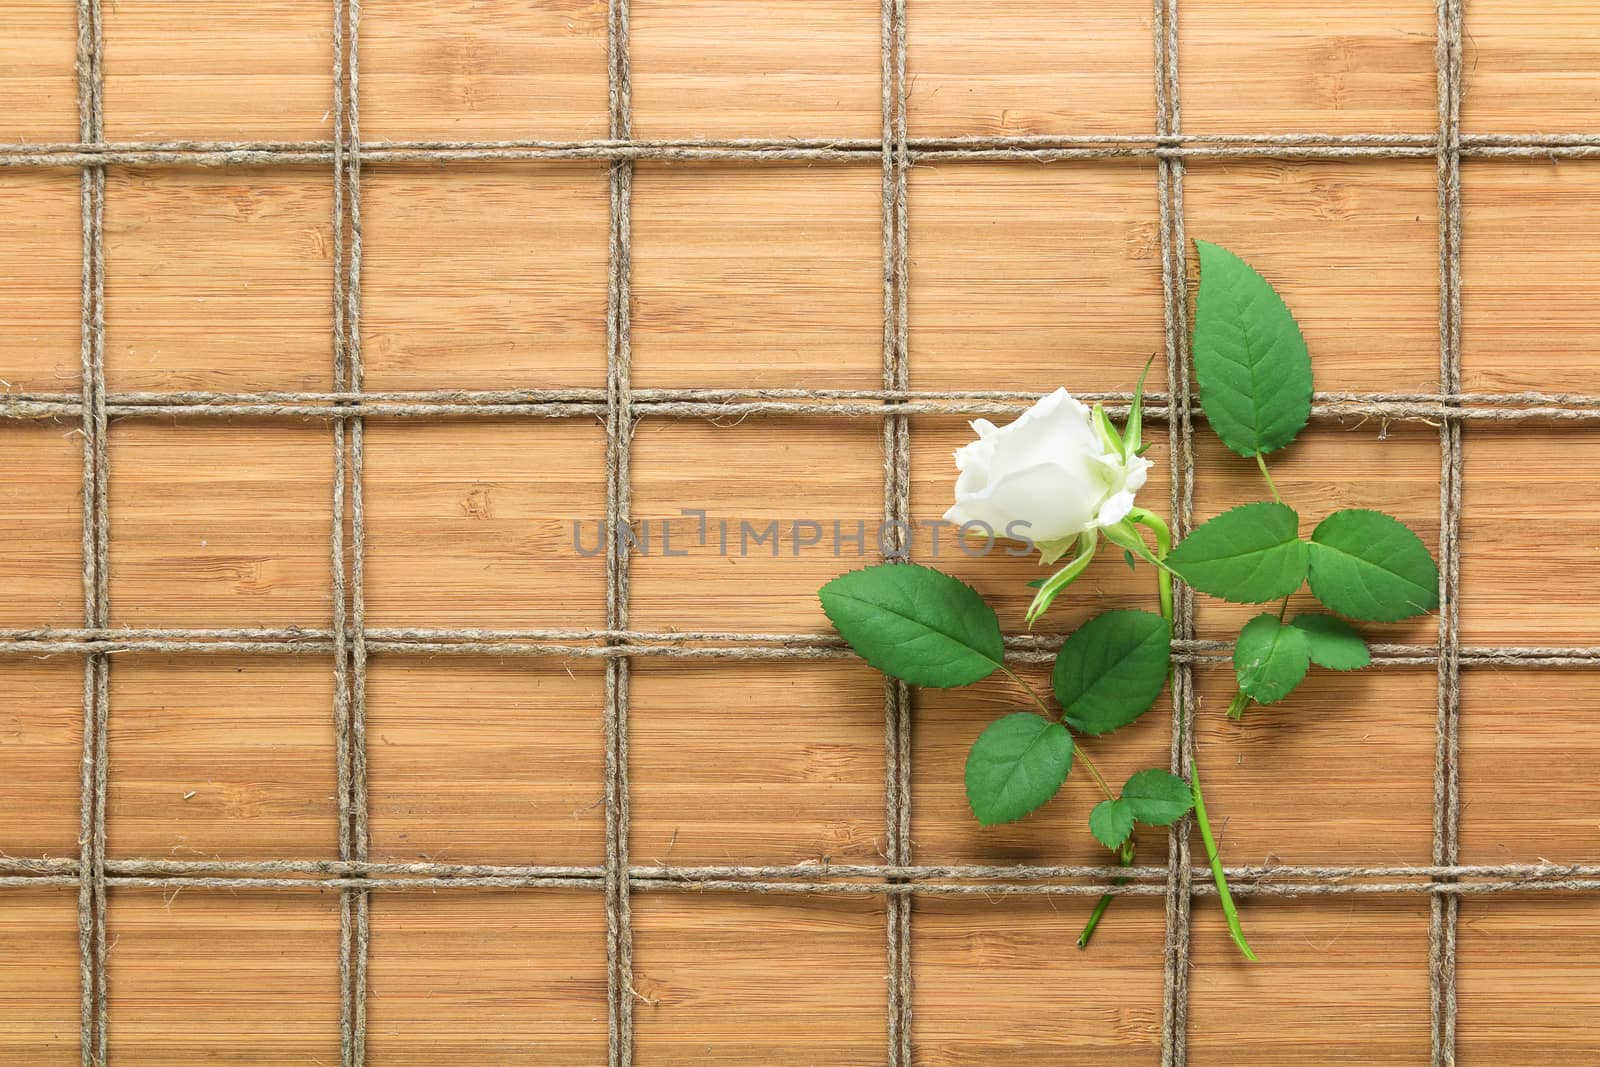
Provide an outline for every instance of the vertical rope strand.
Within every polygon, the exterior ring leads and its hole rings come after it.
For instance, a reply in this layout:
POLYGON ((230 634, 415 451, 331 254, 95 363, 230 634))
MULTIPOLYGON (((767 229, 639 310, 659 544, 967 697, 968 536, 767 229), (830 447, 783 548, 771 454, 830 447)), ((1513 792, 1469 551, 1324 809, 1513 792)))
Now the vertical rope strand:
MULTIPOLYGON (((85 622, 100 629, 108 625, 107 437, 104 368, 104 167, 85 168, 80 178, 82 253, 80 367, 84 448, 82 472, 82 576, 85 622)), ((106 655, 92 654, 85 660, 83 746, 80 786, 80 882, 78 908, 80 963, 80 1060, 83 1065, 104 1065, 107 1053, 105 802, 108 773, 109 664, 106 655)), ((80 139, 88 144, 104 142, 101 9, 98 0, 78 0, 76 62, 80 139)))
MULTIPOLYGON (((349 641, 350 669, 349 741, 352 838, 355 860, 365 863, 369 857, 366 708, 367 655, 364 592, 365 533, 364 490, 364 419, 348 419, 350 476, 347 491, 351 514, 349 596, 349 619, 352 630, 349 641)), ((363 234, 361 208, 361 141, 359 121, 359 53, 361 0, 347 0, 347 23, 344 128, 335 135, 347 138, 344 171, 349 232, 348 271, 344 286, 347 391, 358 394, 364 389, 361 323, 363 234)), ((353 899, 354 916, 351 1005, 353 1066, 365 1063, 367 970, 370 938, 370 893, 358 890, 353 899)))
MULTIPOLYGON (((896 258, 897 241, 894 136, 895 129, 894 52, 895 0, 880 0, 881 89, 882 306, 882 352, 884 389, 894 389, 897 339, 896 258)), ((884 862, 899 865, 900 755, 897 728, 900 700, 897 680, 884 676, 885 828, 884 862)), ((900 899, 890 896, 886 901, 887 1065, 900 1066, 900 968, 902 944, 901 920, 904 910, 900 899)), ((884 522, 894 522, 894 466, 899 434, 895 418, 884 418, 881 427, 883 463, 884 522)))
MULTIPOLYGON (((332 429, 334 453, 331 538, 333 635, 334 645, 335 695, 334 706, 340 860, 348 862, 355 858, 351 814, 350 700, 347 600, 344 544, 347 469, 346 420, 337 419, 332 429)), ((346 84, 344 64, 345 0, 335 0, 333 7, 333 199, 332 222, 333 252, 333 294, 332 298, 334 387, 342 393, 349 389, 345 304, 345 148, 344 127, 346 84)), ((346 890, 340 892, 340 947, 339 951, 341 1064, 345 1067, 356 1065, 353 993, 354 891, 346 890)))
MULTIPOLYGON (((909 384, 908 303, 909 252, 906 51, 906 17, 904 0, 883 0, 880 7, 883 264, 883 380, 885 389, 904 391, 909 384)), ((885 678, 885 785, 886 855, 890 864, 905 865, 911 863, 911 690, 902 681, 885 678)), ((912 1061, 912 1020, 911 895, 895 894, 886 901, 887 949, 888 1063, 895 1067, 909 1067, 912 1061)), ((911 463, 909 418, 892 414, 883 421, 885 550, 890 559, 908 559, 911 551, 910 496, 911 463)))
MULTIPOLYGON (((607 442, 607 626, 616 631, 627 627, 629 593, 628 542, 618 534, 631 516, 630 450, 634 419, 631 408, 631 214, 632 160, 613 160, 609 166, 610 216, 608 305, 607 442)), ((607 660, 604 714, 606 787, 606 907, 608 970, 608 1052, 610 1067, 629 1067, 633 1053, 632 933, 628 875, 628 759, 629 663, 624 657, 614 657, 607 660)), ((627 0, 609 0, 607 17, 609 133, 614 140, 631 138, 631 99, 629 45, 629 12, 627 0)))
MULTIPOLYGON (((1435 864, 1456 864, 1459 851, 1460 786, 1459 769, 1460 670, 1459 570, 1462 492, 1462 446, 1460 421, 1447 419, 1440 424, 1440 602, 1433 858, 1435 864)), ((1438 122, 1437 185, 1439 224, 1439 269, 1440 393, 1447 396, 1460 393, 1460 290, 1461 286, 1460 111, 1462 88, 1461 46, 1463 14, 1460 0, 1437 0, 1436 77, 1438 88, 1438 122)), ((1456 951, 1459 905, 1456 895, 1436 894, 1430 904, 1430 996, 1433 1067, 1454 1067, 1457 1008, 1456 985, 1456 951)))
MULTIPOLYGON (((896 388, 903 391, 909 389, 909 225, 908 192, 909 177, 907 75, 907 24, 905 0, 895 0, 894 18, 896 291, 897 295, 895 362, 896 388)), ((896 728, 899 752, 896 768, 899 779, 899 862, 907 866, 913 862, 912 822, 912 696, 910 687, 902 683, 898 686, 896 728)), ((912 1067, 912 1042, 913 993, 912 921, 914 905, 911 895, 902 896, 899 923, 898 1026, 901 1067, 912 1067)), ((911 424, 908 416, 895 418, 898 427, 895 462, 894 503, 906 537, 907 558, 911 549, 911 424)))
MULTIPOLYGON (((1180 158, 1159 158, 1157 173, 1160 237, 1163 260, 1163 293, 1168 390, 1175 408, 1168 424, 1171 481, 1170 500, 1174 536, 1181 539, 1192 526, 1194 479, 1193 421, 1190 406, 1190 358, 1187 315, 1186 241, 1183 200, 1184 164, 1180 158)), ((1183 1067, 1187 1058, 1188 979, 1191 941, 1192 881, 1190 838, 1192 819, 1186 816, 1169 833, 1162 1052, 1162 1067, 1183 1067)), ((1181 135, 1177 0, 1154 0, 1157 134, 1164 136, 1181 135)), ((1195 698, 1192 664, 1181 662, 1174 665, 1171 687, 1173 714, 1170 765, 1176 774, 1187 775, 1194 760, 1195 698)), ((1174 587, 1175 636, 1183 641, 1194 638, 1194 604, 1192 591, 1181 582, 1174 587)))
MULTIPOLYGON (((85 168, 80 174, 80 209, 82 252, 80 307, 80 385, 82 401, 81 430, 83 441, 81 496, 81 547, 84 626, 94 627, 97 619, 98 557, 95 546, 95 406, 93 360, 93 289, 94 285, 93 212, 93 169, 85 168)), ((90 1067, 95 1057, 95 986, 93 956, 94 901, 93 894, 94 778, 96 722, 95 698, 98 657, 88 656, 84 665, 82 744, 80 784, 78 931, 80 980, 80 1067, 90 1067)), ((76 75, 78 79, 79 140, 92 139, 93 21, 88 0, 79 0, 77 11, 76 75)))

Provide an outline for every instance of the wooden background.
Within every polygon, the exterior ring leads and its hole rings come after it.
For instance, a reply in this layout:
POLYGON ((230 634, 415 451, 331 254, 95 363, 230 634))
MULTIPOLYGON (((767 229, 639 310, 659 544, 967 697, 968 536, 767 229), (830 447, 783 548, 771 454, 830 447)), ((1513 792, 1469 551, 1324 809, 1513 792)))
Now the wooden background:
MULTIPOLYGON (((1163 338, 1155 170, 1146 162, 919 165, 910 176, 912 387, 1126 389, 1163 338)), ((881 378, 880 174, 875 166, 647 165, 633 185, 633 383, 640 386, 873 388, 881 378)), ((603 164, 364 166, 366 366, 369 389, 604 386, 607 190, 603 164)), ((639 863, 876 862, 883 846, 882 690, 854 663, 722 664, 642 662, 632 684, 632 856, 639 863)), ((107 381, 112 390, 331 388, 331 176, 326 168, 117 169, 107 173, 107 381)), ((585 420, 374 423, 367 432, 368 618, 374 626, 599 626, 605 617, 602 563, 570 551, 569 524, 604 512, 604 428, 585 420)), ((602 858, 601 674, 585 661, 378 657, 368 693, 374 859, 594 864, 602 858)), ((108 847, 113 857, 327 858, 336 852, 331 664, 316 659, 126 656, 112 670, 108 847)), ((329 626, 330 437, 324 424, 138 420, 111 426, 111 619, 116 626, 329 626)), ((1194 163, 1185 185, 1188 232, 1236 248, 1278 284, 1304 324, 1321 388, 1424 392, 1437 387, 1437 211, 1432 160, 1194 163)), ((881 1063, 886 1038, 882 901, 640 893, 634 904, 639 1064, 881 1063)), ((1226 676, 1202 674, 1201 758, 1229 863, 1424 864, 1430 852, 1435 679, 1429 668, 1314 677, 1286 704, 1225 722, 1226 676)), ((373 905, 369 1059, 374 1064, 603 1063, 606 1035, 604 914, 598 893, 379 894, 373 905)), ((1159 1043, 1163 917, 1158 902, 1120 901, 1089 953, 1071 948, 1087 902, 920 898, 914 907, 915 1047, 919 1064, 1155 1063, 1159 1043)), ((123 892, 110 905, 111 1046, 116 1064, 337 1062, 338 898, 327 894, 123 892)), ((1429 1037, 1426 901, 1349 896, 1243 905, 1261 964, 1241 965, 1210 901, 1196 905, 1191 1040, 1194 1065, 1425 1063, 1429 1037)), ((631 0, 637 136, 877 137, 879 130, 879 4, 870 0, 631 0)), ((390 0, 365 5, 361 118, 366 138, 598 137, 606 131, 605 4, 596 0, 390 0)), ((1184 130, 1195 133, 1432 132, 1436 119, 1431 1, 1351 0, 1310 10, 1275 0, 1196 0, 1180 14, 1184 130)), ((911 133, 1153 133, 1155 101, 1149 0, 909 0, 911 133)), ((331 12, 308 0, 122 0, 105 6, 107 138, 326 139, 331 133, 331 12)), ((1600 161, 1464 163, 1464 389, 1597 391, 1600 161)), ((1582 425, 1467 429, 1462 629, 1468 644, 1600 644, 1599 432, 1582 425)), ((1472 669, 1463 693, 1463 863, 1600 857, 1594 672, 1472 669)), ((751 418, 734 424, 649 420, 633 438, 635 516, 846 520, 881 514, 881 440, 874 420, 751 418)), ((1534 893, 1470 898, 1461 906, 1460 1062, 1471 1067, 1598 1062, 1600 902, 1534 893)), ((1468 0, 1464 122, 1467 132, 1593 132, 1600 124, 1600 8, 1578 0, 1468 0)), ((0 172, 0 382, 12 392, 77 390, 80 235, 75 171, 0 172)), ((913 840, 916 862, 1096 862, 1082 781, 1025 823, 983 831, 964 810, 959 771, 969 741, 1013 696, 985 688, 919 697, 914 733, 913 840)), ((0 626, 78 625, 80 440, 70 422, 0 424, 0 626)), ((76 856, 82 670, 75 661, 0 662, 0 851, 12 856, 76 856)), ((800 554, 635 559, 631 621, 641 629, 821 630, 814 588, 845 566, 826 544, 800 554)), ((1307 511, 1361 503, 1394 511, 1438 543, 1438 437, 1430 425, 1319 421, 1278 465, 1278 485, 1307 511)), ((0 910, 0 1060, 21 1065, 77 1062, 75 891, 6 888, 0 910)), ((0 143, 76 138, 72 4, 0 0, 0 143)), ((948 505, 960 419, 915 421, 913 512, 932 519, 948 505)), ((1197 508, 1202 517, 1259 494, 1255 474, 1201 433, 1197 508)), ((938 561, 979 586, 1019 628, 1030 564, 948 554, 938 561)), ((1148 600, 1146 580, 1102 561, 1054 618, 1148 600)), ((1165 706, 1096 751, 1112 775, 1167 758, 1165 706)), ((1241 611, 1205 603, 1201 636, 1226 636, 1241 611)), ((1433 618, 1376 629, 1390 640, 1431 642, 1433 618)), ((1147 496, 1166 501, 1164 442, 1147 496)), ((1166 837, 1149 835, 1140 858, 1163 863, 1166 837)))

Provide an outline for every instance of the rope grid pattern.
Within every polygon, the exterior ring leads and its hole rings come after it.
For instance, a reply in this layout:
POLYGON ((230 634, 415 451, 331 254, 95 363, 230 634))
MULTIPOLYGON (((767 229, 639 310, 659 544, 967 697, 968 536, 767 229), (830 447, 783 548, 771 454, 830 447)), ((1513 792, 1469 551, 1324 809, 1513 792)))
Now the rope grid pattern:
MULTIPOLYGON (((634 631, 628 624, 629 552, 622 538, 608 538, 604 630, 367 628, 364 609, 363 433, 366 418, 598 417, 607 427, 607 519, 612 530, 631 517, 630 440, 638 419, 821 415, 882 419, 885 513, 891 559, 909 557, 911 418, 1016 413, 1036 396, 1009 391, 917 391, 910 389, 908 170, 918 162, 1063 162, 1111 159, 1156 161, 1167 389, 1150 393, 1145 416, 1168 426, 1173 526, 1180 536, 1193 525, 1195 400, 1191 388, 1183 194, 1187 159, 1434 159, 1439 202, 1439 392, 1316 394, 1313 417, 1430 423, 1440 433, 1441 605, 1437 645, 1374 645, 1375 666, 1435 666, 1437 679, 1433 847, 1429 866, 1281 866, 1228 868, 1237 896, 1427 894, 1429 903, 1432 1064, 1455 1064, 1457 914, 1460 897, 1505 891, 1600 891, 1600 865, 1460 864, 1460 686, 1463 667, 1600 666, 1600 647, 1461 647, 1459 611, 1463 424, 1473 421, 1593 422, 1600 419, 1600 395, 1461 392, 1461 160, 1469 158, 1600 158, 1600 135, 1463 135, 1460 128, 1463 22, 1462 0, 1436 0, 1437 132, 1418 135, 1185 135, 1181 129, 1177 0, 1153 0, 1157 130, 1154 135, 913 138, 907 134, 906 0, 881 0, 882 130, 878 140, 633 139, 627 0, 607 0, 609 136, 593 141, 362 141, 359 118, 359 0, 333 2, 333 137, 327 141, 110 143, 103 136, 101 0, 77 0, 78 141, 0 147, 0 167, 79 168, 82 241, 80 392, 0 395, 0 420, 75 420, 82 432, 82 629, 0 629, 0 655, 84 656, 80 847, 75 859, 0 859, 0 887, 54 885, 78 888, 81 1064, 107 1063, 106 897, 109 887, 338 891, 341 1061, 348 1067, 364 1063, 371 893, 480 888, 583 888, 605 895, 609 1065, 625 1067, 633 1060, 633 947, 629 897, 635 890, 869 895, 886 898, 887 1064, 911 1065, 913 896, 1163 896, 1166 907, 1162 1065, 1186 1064, 1191 901, 1216 895, 1206 867, 1193 865, 1188 818, 1171 829, 1165 866, 915 865, 911 837, 911 693, 901 682, 885 682, 885 847, 883 864, 694 867, 634 866, 629 859, 628 731, 630 659, 640 657, 788 660, 850 657, 835 634, 634 631), (631 192, 635 160, 876 164, 882 169, 883 389, 632 389, 630 368, 631 192), (362 162, 606 161, 611 185, 605 389, 364 391, 361 345, 362 162), (104 378, 105 166, 331 165, 333 184, 333 391, 109 393, 104 378), (605 859, 601 866, 515 866, 370 861, 364 710, 370 654, 450 654, 604 658, 605 859), (110 655, 129 652, 332 655, 339 825, 338 860, 191 861, 105 858, 110 655), (109 626, 108 418, 174 417, 326 420, 333 444, 331 629, 120 629, 109 626)), ((1184 774, 1194 766, 1194 665, 1228 660, 1228 643, 1196 639, 1193 596, 1178 588, 1170 766, 1184 774)), ((1063 636, 1032 634, 1007 638, 1009 660, 1048 663, 1063 636)), ((1129 393, 1081 394, 1123 415, 1129 393)))

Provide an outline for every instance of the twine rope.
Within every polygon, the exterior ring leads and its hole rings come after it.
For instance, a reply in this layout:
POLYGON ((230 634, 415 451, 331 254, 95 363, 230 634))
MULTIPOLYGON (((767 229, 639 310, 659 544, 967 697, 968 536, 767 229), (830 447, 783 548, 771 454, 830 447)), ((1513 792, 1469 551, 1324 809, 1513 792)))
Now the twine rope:
MULTIPOLYGON (((1194 453, 1192 379, 1187 322, 1188 305, 1183 196, 1184 167, 1182 155, 1160 155, 1157 162, 1157 180, 1168 395, 1167 419, 1170 469, 1170 507, 1174 537, 1181 539, 1193 525, 1194 453)), ((1161 1057, 1162 1067, 1182 1067, 1187 1057, 1187 1022, 1192 900, 1198 888, 1209 886, 1205 878, 1196 883, 1191 865, 1191 817, 1184 817, 1169 829, 1168 873, 1165 902, 1164 993, 1161 1057)), ((1158 134, 1181 138, 1181 111, 1177 0, 1154 0, 1153 16, 1158 134)), ((1193 767, 1195 694, 1192 663, 1174 662, 1171 684, 1172 709, 1171 770, 1186 777, 1193 767)), ((1181 581, 1174 584, 1174 640, 1192 643, 1195 633, 1193 592, 1181 581)))
MULTIPOLYGON (((1459 854, 1460 792, 1459 753, 1461 652, 1459 599, 1463 464, 1460 420, 1440 422, 1440 607, 1434 790, 1433 862, 1437 867, 1455 865, 1459 854)), ((1460 0, 1436 0, 1436 63, 1438 88, 1437 183, 1438 196, 1440 301, 1439 316, 1440 390, 1448 399, 1461 391, 1461 199, 1460 190, 1463 9, 1460 0)), ((1440 892, 1430 900, 1430 1002, 1432 1067, 1453 1067, 1456 1059, 1457 992, 1456 988, 1459 894, 1440 892)), ((1445 884, 1452 876, 1437 876, 1435 884, 1445 884)))
MULTIPOLYGON (((82 471, 82 580, 85 624, 100 629, 108 624, 107 438, 104 371, 104 168, 92 165, 80 174, 80 208, 82 247, 80 384, 79 416, 84 445, 82 471)), ((107 1056, 105 805, 107 776, 106 727, 109 704, 109 659, 102 654, 85 656, 83 743, 81 770, 77 916, 80 978, 80 1063, 85 1067, 105 1064, 107 1056)), ((78 0, 75 66, 78 94, 80 140, 92 143, 103 140, 102 51, 101 11, 98 0, 78 0)))
MULTIPOLYGON (((904 162, 1050 162, 1126 159, 1180 159, 1313 161, 1335 159, 1436 159, 1441 150, 1439 134, 1282 134, 1188 135, 1159 133, 1154 136, 977 136, 905 139, 904 162)), ((495 162, 615 161, 872 164, 885 149, 879 139, 639 139, 623 136, 581 141, 379 141, 349 144, 346 149, 371 162, 432 164, 495 162)), ((74 142, 0 145, 0 167, 96 168, 109 165, 187 167, 327 165, 342 151, 336 141, 226 141, 74 142)), ((1582 159, 1600 157, 1600 134, 1493 134, 1456 135, 1453 149, 1462 159, 1582 159)), ((1158 128, 1163 124, 1163 102, 1158 100, 1158 128)))
MULTIPOLYGON (((775 660, 843 659, 855 656, 835 633, 666 632, 598 629, 499 630, 370 628, 363 639, 369 653, 401 655, 460 655, 559 658, 646 658, 775 660)), ((293 655, 337 653, 341 646, 337 631, 313 628, 184 630, 116 628, 87 628, 74 630, 0 630, 0 656, 48 657, 54 655, 132 653, 157 654, 191 653, 293 655)), ((1483 646, 1455 649, 1454 656, 1464 666, 1525 667, 1564 666, 1600 667, 1600 646, 1483 646)), ((1433 666, 1441 660, 1440 646, 1393 643, 1370 644, 1374 667, 1433 666)), ((1040 664, 1052 661, 1065 636, 1029 632, 1005 637, 1008 662, 1040 664)), ((1231 661, 1233 643, 1216 639, 1178 639, 1173 644, 1175 662, 1185 664, 1231 661)))
MULTIPOLYGON (((910 389, 908 169, 916 163, 1154 159, 1160 210, 1167 392, 1150 394, 1146 417, 1168 424, 1174 523, 1180 535, 1193 524, 1195 399, 1190 392, 1183 188, 1186 159, 1435 159, 1440 225, 1440 387, 1437 393, 1317 393, 1314 417, 1436 423, 1441 440, 1441 610, 1437 645, 1374 645, 1378 666, 1434 665, 1438 675, 1433 862, 1421 867, 1268 866, 1228 868, 1238 896, 1428 893, 1433 1064, 1454 1065, 1458 901, 1463 895, 1530 890, 1592 892, 1600 888, 1600 866, 1543 864, 1460 865, 1460 672, 1465 667, 1600 666, 1600 647, 1460 647, 1461 427, 1471 421, 1580 423, 1600 419, 1600 395, 1461 392, 1461 159, 1600 157, 1600 134, 1463 135, 1460 125, 1463 18, 1461 0, 1436 0, 1437 131, 1405 134, 1186 135, 1180 127, 1177 0, 1153 0, 1157 114, 1155 135, 910 138, 907 133, 905 0, 881 0, 883 130, 879 139, 633 139, 631 125, 627 0, 608 0, 608 138, 588 141, 368 141, 359 135, 359 0, 334 0, 333 135, 328 141, 105 141, 100 0, 77 0, 78 141, 0 147, 0 166, 79 168, 83 243, 79 392, 0 395, 0 418, 75 420, 83 436, 83 628, 0 631, 0 655, 84 655, 84 718, 79 851, 74 859, 0 859, 0 886, 77 886, 82 1065, 104 1065, 107 1056, 106 895, 109 888, 318 890, 340 893, 341 1061, 364 1063, 370 893, 455 888, 585 888, 606 894, 609 1063, 632 1063, 632 890, 884 895, 887 909, 888 1063, 911 1064, 911 896, 1163 895, 1167 908, 1162 1063, 1186 1064, 1191 899, 1215 895, 1205 868, 1192 865, 1188 820, 1173 829, 1165 867, 916 866, 910 860, 910 692, 896 682, 885 686, 885 864, 667 868, 629 863, 627 763, 628 663, 633 656, 782 660, 850 656, 836 635, 636 632, 627 625, 628 552, 609 539, 606 627, 596 630, 377 629, 364 625, 363 435, 365 418, 600 417, 607 426, 607 521, 630 520, 629 442, 636 419, 807 415, 883 418, 885 519, 909 521, 911 418, 1017 412, 1033 393, 910 389), (631 183, 635 160, 870 164, 882 168, 884 300, 882 390, 717 389, 633 390, 629 334, 631 183), (609 163, 611 204, 605 389, 365 392, 361 356, 361 166, 362 162, 603 161, 609 163), (105 166, 197 167, 331 165, 334 180, 333 391, 109 393, 104 376, 105 166), (371 863, 368 852, 365 676, 371 653, 605 658, 606 856, 601 867, 371 863), (118 652, 332 654, 340 830, 337 860, 107 860, 105 821, 110 658, 118 652), (134 629, 109 626, 107 420, 167 416, 327 420, 334 444, 331 629, 134 629), (342 527, 350 518, 349 578, 342 527)), ((1228 659, 1229 643, 1195 639, 1193 595, 1178 589, 1171 766, 1182 774, 1193 765, 1193 664, 1228 659)), ((1060 646, 1060 634, 1009 637, 1007 659, 1046 663, 1060 646)), ((1125 415, 1129 393, 1084 394, 1125 415)))
MULTIPOLYGON (((908 559, 911 547, 905 536, 909 519, 909 422, 897 397, 909 388, 905 324, 906 234, 904 88, 904 9, 902 0, 880 0, 881 125, 878 155, 881 161, 882 294, 883 314, 882 361, 883 401, 870 407, 882 414, 884 519, 891 538, 885 553, 889 559, 908 559)), ((895 678, 884 676, 885 767, 885 854, 890 863, 900 867, 910 863, 910 742, 911 697, 909 687, 895 678)), ((886 900, 887 1065, 909 1067, 911 1060, 911 903, 909 895, 895 894, 886 900)))
MULTIPOLYGON (((629 661, 624 655, 607 657, 603 719, 605 742, 605 878, 608 972, 608 1062, 611 1067, 627 1067, 632 1062, 634 997, 628 841, 629 831, 628 749, 629 661)), ((630 158, 613 156, 609 165, 610 228, 608 244, 607 385, 605 417, 607 448, 607 528, 615 531, 631 519, 630 445, 634 428, 631 388, 630 298, 631 292, 631 196, 633 164, 630 158)), ((631 104, 629 14, 628 0, 608 0, 607 15, 609 135, 614 139, 631 138, 631 104)), ((607 537, 606 576, 607 625, 616 632, 627 629, 629 600, 629 550, 623 537, 607 537)), ((620 647, 614 638, 607 643, 620 647)))
MULTIPOLYGON (((330 420, 377 418, 547 418, 608 417, 607 390, 554 390, 464 391, 441 390, 356 394, 341 392, 207 392, 102 394, 86 406, 115 418, 228 418, 330 420)), ((664 417, 722 420, 752 416, 862 416, 895 420, 911 416, 1017 415, 1038 397, 1009 391, 915 391, 904 388, 879 390, 727 389, 631 390, 629 408, 633 418, 664 417)), ((1471 421, 1564 423, 1600 421, 1600 395, 1515 392, 1462 394, 1321 392, 1313 395, 1312 416, 1322 420, 1438 423, 1471 421)), ((0 419, 51 420, 81 416, 87 402, 68 393, 0 393, 0 419)), ((1130 393, 1088 391, 1078 395, 1087 402, 1103 401, 1112 417, 1127 415, 1130 393)), ((1153 393, 1143 413, 1149 421, 1170 422, 1175 415, 1169 394, 1153 393)), ((1204 418, 1192 395, 1177 394, 1180 418, 1204 418)))

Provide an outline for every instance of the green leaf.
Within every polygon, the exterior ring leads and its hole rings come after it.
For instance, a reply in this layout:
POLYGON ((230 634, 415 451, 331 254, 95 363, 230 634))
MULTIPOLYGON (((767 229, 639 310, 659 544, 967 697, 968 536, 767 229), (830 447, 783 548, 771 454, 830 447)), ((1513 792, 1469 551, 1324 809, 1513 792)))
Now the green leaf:
POLYGON ((1244 260, 1218 245, 1196 241, 1201 271, 1193 335, 1193 360, 1200 391, 1200 403, 1213 430, 1228 448, 1245 457, 1273 451, 1291 442, 1310 417, 1313 375, 1307 346, 1291 312, 1274 288, 1244 260))
POLYGON ((874 668, 913 684, 931 687, 952 687, 974 683, 994 672, 1003 663, 1003 638, 996 614, 970 586, 930 568, 910 563, 888 563, 843 574, 823 586, 818 594, 826 614, 853 649, 874 668))
POLYGON ((1371 661, 1370 653, 1362 637, 1345 621, 1334 616, 1317 613, 1299 614, 1291 621, 1291 625, 1305 632, 1309 641, 1309 654, 1312 662, 1329 669, 1345 671, 1366 667, 1371 661))
POLYGON ((1095 838, 1109 849, 1117 849, 1127 840, 1134 828, 1134 816, 1128 803, 1124 800, 1105 800, 1096 805, 1091 811, 1089 818, 1089 828, 1095 838))
POLYGON ((1129 778, 1122 791, 1122 798, 1137 821, 1150 825, 1164 826, 1176 821, 1191 809, 1193 801, 1190 785, 1183 779, 1165 770, 1147 769, 1136 772, 1129 778))
POLYGON ((1058 791, 1070 770, 1073 752, 1072 736, 1062 725, 1029 713, 1013 713, 996 721, 986 728, 971 748, 964 773, 969 806, 981 824, 988 825, 1014 821, 1040 807, 1058 791))
POLYGON ((1125 610, 1102 613, 1085 623, 1066 640, 1056 660, 1052 676, 1053 688, 1067 724, 1089 736, 1109 732, 1134 721, 1155 702, 1166 682, 1170 656, 1171 626, 1162 616, 1149 612, 1125 610))
POLYGON ((1242 692, 1262 704, 1270 704, 1289 694, 1304 677, 1310 665, 1310 640, 1305 631, 1282 623, 1277 616, 1269 613, 1257 616, 1244 626, 1236 643, 1233 660, 1237 680, 1242 692))
POLYGON ((1124 549, 1123 556, 1125 562, 1131 571, 1137 569, 1135 557, 1131 551, 1124 549))
POLYGON ((1352 509, 1333 512, 1318 525, 1311 537, 1309 582, 1312 591, 1327 608, 1352 618, 1376 621, 1396 621, 1438 608, 1438 569, 1421 538, 1397 519, 1376 510, 1352 509))
POLYGON ((1306 577, 1308 564, 1307 545, 1298 538, 1298 515, 1292 508, 1276 502, 1257 502, 1237 507, 1210 520, 1191 532, 1167 557, 1166 564, 1196 590, 1238 603, 1263 603, 1286 596, 1298 589, 1306 577))

